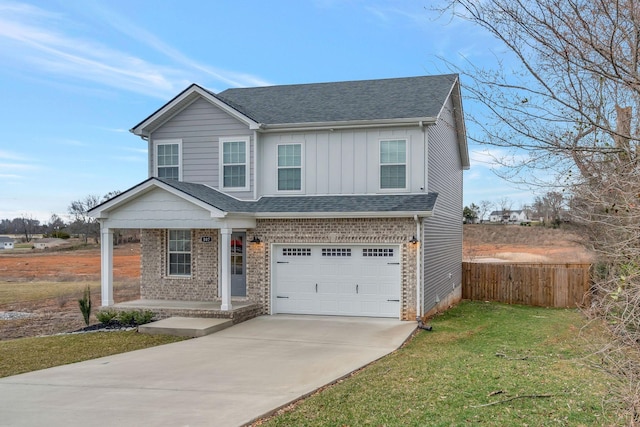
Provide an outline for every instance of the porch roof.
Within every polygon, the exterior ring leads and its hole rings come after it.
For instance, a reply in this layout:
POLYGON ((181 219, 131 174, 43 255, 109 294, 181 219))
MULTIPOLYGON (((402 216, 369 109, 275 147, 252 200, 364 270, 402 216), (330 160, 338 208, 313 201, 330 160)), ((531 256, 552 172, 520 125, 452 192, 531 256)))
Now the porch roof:
POLYGON ((101 211, 107 211, 136 198, 142 191, 151 187, 171 188, 175 193, 194 200, 226 214, 239 214, 244 216, 268 218, 278 217, 313 216, 339 217, 344 216, 429 216, 433 210, 437 199, 438 193, 402 194, 355 195, 278 196, 265 196, 256 201, 244 201, 234 198, 206 185, 201 184, 156 178, 154 177, 147 180, 92 209, 90 213, 99 217, 101 211))
POLYGON ((160 180, 164 183, 189 195, 228 213, 251 213, 258 217, 299 214, 377 213, 386 214, 411 213, 425 215, 433 210, 437 197, 437 193, 430 193, 399 195, 326 195, 304 196, 265 196, 256 201, 241 201, 220 192, 206 185, 170 180, 160 180))

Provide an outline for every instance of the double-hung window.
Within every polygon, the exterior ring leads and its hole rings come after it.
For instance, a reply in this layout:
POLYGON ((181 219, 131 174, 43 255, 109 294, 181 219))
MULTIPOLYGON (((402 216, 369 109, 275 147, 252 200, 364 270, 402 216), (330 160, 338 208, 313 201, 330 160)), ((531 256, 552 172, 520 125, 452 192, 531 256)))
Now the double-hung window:
POLYGON ((156 177, 161 178, 176 180, 181 180, 181 140, 162 140, 155 142, 156 160, 156 177))
POLYGON ((277 146, 277 162, 278 170, 277 181, 278 191, 298 191, 302 189, 302 144, 282 144, 277 146))
POLYGON ((249 190, 248 166, 249 158, 249 138, 220 138, 221 176, 222 188, 234 190, 249 190))
POLYGON ((191 276, 191 230, 168 230, 168 274, 171 276, 191 276))
POLYGON ((407 189, 407 141, 404 139, 395 139, 391 140, 380 140, 380 189, 407 189))

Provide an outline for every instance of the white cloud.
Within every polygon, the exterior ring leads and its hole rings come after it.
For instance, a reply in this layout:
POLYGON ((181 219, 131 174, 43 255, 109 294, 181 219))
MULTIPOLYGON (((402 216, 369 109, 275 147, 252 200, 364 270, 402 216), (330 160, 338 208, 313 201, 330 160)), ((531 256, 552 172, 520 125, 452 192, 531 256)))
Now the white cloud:
POLYGON ((230 86, 238 87, 251 86, 263 86, 270 85, 270 83, 257 76, 245 73, 240 73, 227 70, 223 70, 212 66, 203 64, 188 57, 179 51, 163 41, 153 34, 138 26, 133 22, 125 17, 97 4, 93 4, 95 10, 105 18, 104 20, 117 30, 150 47, 179 64, 203 73, 230 86))
POLYGON ((29 158, 17 153, 4 150, 0 150, 0 159, 4 160, 17 161, 24 162, 31 161, 29 158))
POLYGON ((30 73, 53 75, 86 81, 162 99, 167 99, 188 85, 194 74, 211 77, 229 86, 263 85, 268 83, 257 76, 217 69, 192 60, 148 32, 138 27, 130 21, 106 9, 95 7, 115 29, 154 49, 174 62, 168 66, 150 62, 125 51, 112 48, 98 41, 81 36, 70 35, 68 29, 76 27, 75 23, 65 21, 65 17, 34 6, 20 3, 1 3, 0 8, 0 57, 4 57, 4 63, 30 73))

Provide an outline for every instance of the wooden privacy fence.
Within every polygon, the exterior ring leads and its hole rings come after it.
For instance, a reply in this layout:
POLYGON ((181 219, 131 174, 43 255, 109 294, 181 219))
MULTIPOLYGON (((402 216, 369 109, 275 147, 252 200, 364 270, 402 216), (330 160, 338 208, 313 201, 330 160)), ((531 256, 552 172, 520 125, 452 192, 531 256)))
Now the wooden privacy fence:
POLYGON ((591 281, 590 270, 591 264, 577 263, 554 264, 534 263, 483 263, 463 262, 462 297, 466 299, 502 302, 512 304, 518 304, 549 307, 575 307, 587 303, 591 281))

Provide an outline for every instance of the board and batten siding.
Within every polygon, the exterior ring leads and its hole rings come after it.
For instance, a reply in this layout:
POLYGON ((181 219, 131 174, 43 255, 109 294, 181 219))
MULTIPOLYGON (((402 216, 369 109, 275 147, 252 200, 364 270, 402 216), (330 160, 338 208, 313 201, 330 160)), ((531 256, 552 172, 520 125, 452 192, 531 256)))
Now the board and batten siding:
POLYGON ((349 131, 345 130, 287 133, 270 133, 261 135, 259 145, 261 163, 260 172, 260 194, 265 195, 283 194, 277 191, 277 148, 279 144, 301 143, 303 153, 302 170, 303 178, 302 191, 293 193, 310 195, 343 194, 361 194, 422 192, 426 188, 424 160, 425 134, 417 124, 415 126, 399 128, 389 128, 349 131), (381 190, 379 172, 379 143, 381 139, 395 139, 406 139, 408 143, 407 162, 408 185, 406 190, 381 190))
POLYGON ((424 257, 423 269, 424 287, 423 299, 425 313, 429 311, 461 284, 462 278, 462 219, 463 171, 453 112, 453 105, 450 97, 436 125, 429 128, 428 135, 428 179, 430 192, 437 192, 438 196, 432 217, 424 219, 423 251, 424 257))
POLYGON ((219 147, 219 139, 223 137, 250 137, 248 166, 249 172, 250 191, 230 192, 233 196, 242 199, 253 199, 254 174, 253 167, 254 150, 253 131, 249 130, 247 125, 239 121, 201 97, 193 102, 151 133, 151 140, 149 144, 149 176, 155 176, 155 157, 153 141, 177 139, 182 140, 182 181, 205 184, 215 188, 220 188, 219 147))

